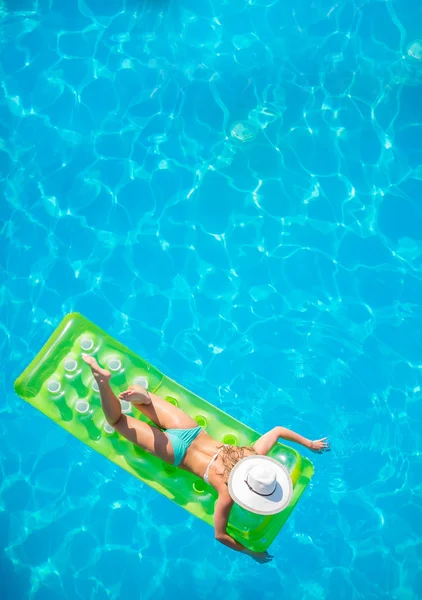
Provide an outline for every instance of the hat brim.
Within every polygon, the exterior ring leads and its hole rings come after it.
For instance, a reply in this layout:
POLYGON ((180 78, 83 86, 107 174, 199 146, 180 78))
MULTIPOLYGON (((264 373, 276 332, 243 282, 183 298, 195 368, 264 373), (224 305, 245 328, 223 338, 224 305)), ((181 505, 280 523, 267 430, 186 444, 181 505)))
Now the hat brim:
POLYGON ((228 482, 228 489, 231 497, 238 505, 251 512, 263 515, 271 515, 279 513, 289 505, 293 492, 293 484, 287 468, 276 460, 270 457, 262 455, 244 457, 234 466, 230 474, 228 482), (263 463, 267 463, 270 461, 275 470, 277 483, 273 494, 269 496, 261 496, 250 489, 245 482, 248 472, 255 466, 263 463))

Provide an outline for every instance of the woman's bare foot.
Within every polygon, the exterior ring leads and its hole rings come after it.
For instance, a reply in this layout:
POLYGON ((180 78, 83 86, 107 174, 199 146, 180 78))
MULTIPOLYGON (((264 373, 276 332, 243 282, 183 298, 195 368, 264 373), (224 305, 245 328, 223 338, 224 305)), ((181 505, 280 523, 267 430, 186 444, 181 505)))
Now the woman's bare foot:
POLYGON ((126 400, 135 404, 151 404, 151 399, 146 389, 141 386, 135 385, 130 385, 127 390, 119 394, 119 399, 126 400))
POLYGON ((82 354, 82 358, 90 367, 95 378, 98 383, 108 382, 111 376, 109 371, 105 369, 101 368, 96 360, 93 356, 82 354))

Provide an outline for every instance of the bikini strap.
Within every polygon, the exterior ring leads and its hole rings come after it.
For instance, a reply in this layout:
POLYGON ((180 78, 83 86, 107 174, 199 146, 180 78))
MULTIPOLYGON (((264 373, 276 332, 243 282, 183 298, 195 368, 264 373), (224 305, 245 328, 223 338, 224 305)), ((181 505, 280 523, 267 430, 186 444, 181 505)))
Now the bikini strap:
POLYGON ((228 444, 224 444, 213 456, 206 469, 204 474, 203 478, 206 483, 209 483, 209 479, 208 478, 209 474, 209 470, 211 466, 217 458, 220 453, 224 448, 228 446, 228 444))

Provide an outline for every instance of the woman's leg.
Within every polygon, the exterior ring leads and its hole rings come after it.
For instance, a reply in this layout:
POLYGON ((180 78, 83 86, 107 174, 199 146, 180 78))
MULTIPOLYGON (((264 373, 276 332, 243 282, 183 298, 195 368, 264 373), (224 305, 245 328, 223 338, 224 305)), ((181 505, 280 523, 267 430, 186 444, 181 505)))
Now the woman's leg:
POLYGON ((114 426, 118 422, 122 415, 120 402, 112 390, 109 383, 111 375, 109 371, 100 367, 95 358, 91 356, 83 355, 82 357, 85 362, 90 366, 95 379, 99 387, 101 403, 106 419, 110 425, 114 426))
POLYGON ((127 391, 120 393, 120 398, 130 401, 139 410, 159 427, 163 429, 190 429, 198 426, 197 422, 182 410, 168 402, 162 398, 146 390, 142 386, 130 385, 127 391))
POLYGON ((122 414, 120 402, 110 387, 110 372, 100 367, 94 357, 90 356, 83 356, 83 360, 90 366, 93 374, 98 384, 102 406, 107 421, 111 425, 122 435, 130 441, 135 444, 154 454, 163 460, 172 464, 174 459, 174 455, 172 446, 167 436, 157 428, 132 417, 122 414))

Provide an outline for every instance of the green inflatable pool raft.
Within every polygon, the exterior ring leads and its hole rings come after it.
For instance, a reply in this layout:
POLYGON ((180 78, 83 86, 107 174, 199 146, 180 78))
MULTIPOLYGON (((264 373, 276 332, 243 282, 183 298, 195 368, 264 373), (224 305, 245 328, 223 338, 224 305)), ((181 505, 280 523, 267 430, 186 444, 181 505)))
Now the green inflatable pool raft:
MULTIPOLYGON (((216 494, 213 488, 196 476, 168 464, 127 441, 107 424, 101 406, 97 385, 88 366, 81 359, 81 353, 94 354, 100 363, 112 372, 111 385, 117 394, 135 381, 187 412, 212 436, 223 443, 237 445, 247 445, 257 441, 259 434, 172 380, 81 315, 72 313, 65 317, 38 354, 15 382, 15 391, 20 396, 81 441, 205 522, 212 525, 216 494)), ((279 514, 271 516, 254 515, 235 504, 231 512, 227 531, 232 537, 251 550, 264 551, 269 547, 294 508, 313 474, 313 463, 291 448, 278 443, 269 454, 287 467, 293 482, 293 495, 289 506, 279 514)), ((148 420, 128 403, 122 402, 122 409, 139 419, 148 420)))

